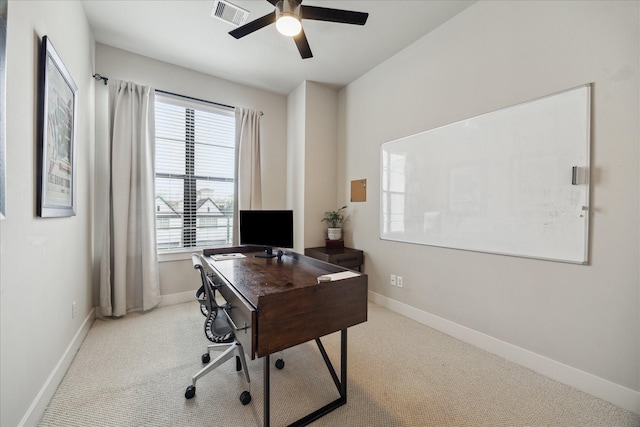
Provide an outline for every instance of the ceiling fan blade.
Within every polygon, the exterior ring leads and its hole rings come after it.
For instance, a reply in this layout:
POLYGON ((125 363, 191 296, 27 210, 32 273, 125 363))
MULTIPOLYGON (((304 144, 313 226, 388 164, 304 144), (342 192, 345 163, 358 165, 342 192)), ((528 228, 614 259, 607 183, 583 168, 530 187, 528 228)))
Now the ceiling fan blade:
POLYGON ((367 13, 344 10, 319 7, 302 5, 300 13, 302 19, 307 19, 325 21, 349 24, 364 25, 366 22, 369 14, 367 13))
POLYGON ((238 39, 245 36, 266 26, 275 22, 276 20, 276 14, 274 10, 273 12, 255 20, 248 23, 229 32, 229 34, 238 39))
POLYGON ((276 6, 276 5, 279 0, 266 0, 274 6, 276 6))
POLYGON ((293 37, 302 59, 307 59, 313 57, 310 47, 303 29, 299 34, 293 37))

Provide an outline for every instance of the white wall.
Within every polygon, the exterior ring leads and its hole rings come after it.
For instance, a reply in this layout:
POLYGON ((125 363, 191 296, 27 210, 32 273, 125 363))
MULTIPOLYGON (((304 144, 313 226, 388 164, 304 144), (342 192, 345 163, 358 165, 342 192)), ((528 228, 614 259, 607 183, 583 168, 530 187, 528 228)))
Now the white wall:
POLYGON ((305 128, 306 124, 305 117, 306 84, 304 82, 287 96, 287 208, 293 210, 294 214, 294 250, 298 252, 304 252, 304 232, 299 232, 304 229, 304 201, 305 171, 304 150, 305 128))
POLYGON ((339 165, 339 161, 337 153, 338 139, 338 93, 335 89, 313 82, 306 82, 305 123, 306 122, 304 148, 305 153, 304 208, 305 226, 304 247, 311 247, 324 246, 326 236, 327 224, 321 222, 324 212, 334 210, 343 205, 338 204, 336 193, 338 181, 337 172, 339 165))
POLYGON ((321 221, 325 211, 337 209, 336 191, 339 163, 337 155, 338 137, 338 91, 315 82, 305 81, 296 88, 288 97, 288 175, 291 177, 288 184, 288 206, 295 211, 295 241, 294 250, 304 254, 304 248, 323 246, 327 227, 321 221))
POLYGON ((367 202, 355 205, 351 224, 354 246, 366 252, 365 270, 369 277, 369 289, 382 301, 452 332, 475 338, 478 343, 566 382, 640 413, 640 388, 639 159, 639 102, 640 2, 587 1, 547 2, 533 1, 483 1, 477 3, 391 59, 372 70, 341 91, 340 151, 345 160, 340 192, 346 201, 348 179, 368 178, 367 202), (486 254, 379 240, 379 144, 593 81, 592 187, 590 265, 586 266, 486 254), (404 288, 393 288, 388 284, 390 273, 404 276, 404 288))
MULTIPOLYGON (((96 44, 95 72, 112 79, 125 80, 147 85, 157 89, 233 106, 252 108, 264 112, 261 122, 262 137, 261 142, 263 209, 282 209, 286 207, 287 109, 286 97, 207 75, 101 44, 96 44)), ((99 82, 96 86, 96 193, 95 286, 94 300, 98 303, 98 268, 103 240, 104 214, 106 207, 105 193, 108 174, 106 160, 109 146, 106 139, 108 87, 99 82)), ((171 256, 160 256, 160 288, 164 304, 182 301, 180 295, 190 300, 197 285, 198 277, 193 271, 189 252, 171 256)))
POLYGON ((92 201, 94 136, 94 87, 92 75, 93 42, 81 3, 76 1, 10 1, 8 6, 7 61, 7 219, 0 221, 0 373, 1 385, 0 426, 15 426, 22 422, 29 426, 36 424, 92 321, 91 272, 93 208, 92 201), (77 158, 77 216, 64 218, 40 218, 36 216, 37 108, 38 53, 41 39, 45 34, 49 37, 78 87, 77 158), (76 301, 77 315, 72 319, 72 301, 76 301))

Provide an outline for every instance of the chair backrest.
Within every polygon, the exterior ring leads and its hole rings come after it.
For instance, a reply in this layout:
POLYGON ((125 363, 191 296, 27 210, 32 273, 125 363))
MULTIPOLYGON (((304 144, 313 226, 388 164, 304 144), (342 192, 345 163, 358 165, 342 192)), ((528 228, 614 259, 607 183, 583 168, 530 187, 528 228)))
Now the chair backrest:
POLYGON ((204 298, 197 298, 201 303, 205 305, 207 313, 207 318, 205 322, 205 334, 210 341, 218 343, 230 342, 235 339, 226 314, 223 309, 219 306, 216 300, 215 289, 216 287, 212 280, 207 274, 202 264, 202 260, 199 254, 192 254, 192 262, 195 269, 199 271, 201 277, 202 287, 204 290, 204 298))
POLYGON ((211 279, 207 275, 203 266, 201 258, 199 254, 192 254, 192 262, 194 269, 198 270, 201 277, 201 287, 195 295, 201 295, 201 298, 196 297, 201 303, 205 305, 207 313, 209 313, 213 310, 217 310, 218 308, 215 297, 215 288, 211 282, 211 279))

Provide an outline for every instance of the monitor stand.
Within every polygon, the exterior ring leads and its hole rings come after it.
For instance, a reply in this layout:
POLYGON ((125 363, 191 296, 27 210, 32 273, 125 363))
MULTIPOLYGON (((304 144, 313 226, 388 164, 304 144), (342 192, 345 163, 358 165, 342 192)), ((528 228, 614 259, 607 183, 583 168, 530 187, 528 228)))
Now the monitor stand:
POLYGON ((263 253, 261 253, 255 254, 254 257, 263 258, 272 258, 277 256, 277 255, 273 253, 273 249, 272 247, 268 247, 266 248, 265 249, 263 253))

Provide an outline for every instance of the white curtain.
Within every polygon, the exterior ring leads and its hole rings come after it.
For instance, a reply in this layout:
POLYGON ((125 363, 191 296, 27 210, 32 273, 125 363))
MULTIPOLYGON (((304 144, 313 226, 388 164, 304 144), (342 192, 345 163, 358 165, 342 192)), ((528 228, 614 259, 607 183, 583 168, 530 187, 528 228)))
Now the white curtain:
MULTIPOLYGON (((243 108, 235 108, 236 126, 236 136, 237 162, 236 166, 237 176, 236 182, 237 206, 236 213, 240 210, 262 210, 261 170, 260 157, 260 121, 262 113, 254 110, 243 108)), ((239 227, 235 227, 234 240, 236 245, 238 243, 239 227)), ((234 224, 239 224, 237 213, 234 224)))
POLYGON ((130 311, 149 310, 160 302, 160 298, 155 225, 154 100, 154 92, 152 88, 118 80, 109 82, 109 120, 110 142, 108 208, 101 266, 100 291, 100 311, 103 316, 122 316, 130 311))

